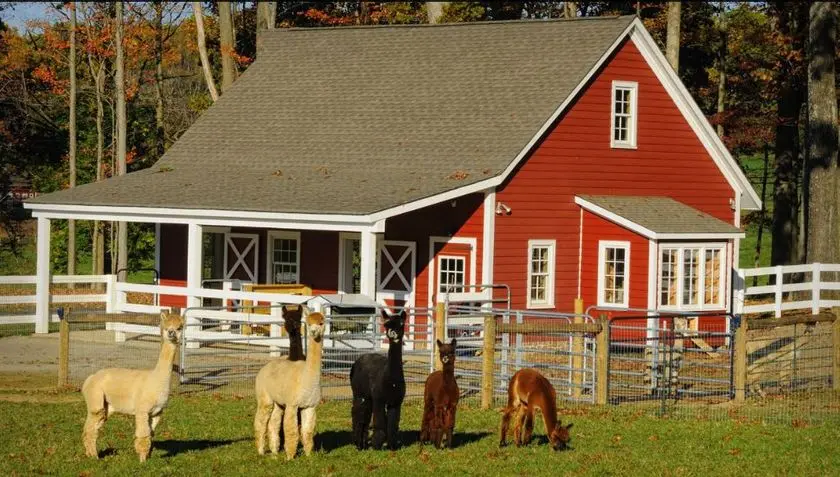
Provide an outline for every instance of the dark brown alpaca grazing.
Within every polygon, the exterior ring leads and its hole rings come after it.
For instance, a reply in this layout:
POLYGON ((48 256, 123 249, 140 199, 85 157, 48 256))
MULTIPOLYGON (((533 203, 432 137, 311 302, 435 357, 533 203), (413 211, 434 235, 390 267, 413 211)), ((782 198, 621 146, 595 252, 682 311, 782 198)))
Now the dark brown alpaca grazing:
POLYGON ((569 430, 573 424, 563 427, 557 415, 555 390, 549 381, 535 369, 525 368, 516 372, 510 381, 508 391, 508 402, 503 414, 501 429, 500 447, 506 445, 506 439, 511 419, 515 413, 514 440, 517 446, 526 445, 530 442, 533 431, 535 407, 540 409, 551 446, 555 450, 565 449, 570 441, 569 430))
POLYGON ((420 439, 421 443, 433 442, 437 448, 441 448, 443 440, 450 449, 453 445, 453 434, 457 404, 459 399, 459 390, 454 373, 456 341, 454 338, 449 345, 437 340, 440 359, 443 365, 443 370, 431 373, 425 382, 424 399, 424 412, 421 426, 420 439))

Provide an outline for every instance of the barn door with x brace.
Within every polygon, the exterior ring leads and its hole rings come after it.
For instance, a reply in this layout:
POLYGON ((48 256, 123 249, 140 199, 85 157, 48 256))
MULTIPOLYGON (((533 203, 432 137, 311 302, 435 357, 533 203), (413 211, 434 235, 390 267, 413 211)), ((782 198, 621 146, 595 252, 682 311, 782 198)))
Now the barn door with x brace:
POLYGON ((416 242, 385 240, 379 244, 379 253, 377 281, 377 296, 385 305, 405 306, 414 307, 414 301, 416 250, 416 242))
POLYGON ((257 283, 259 238, 257 234, 234 233, 228 232, 225 233, 224 274, 224 279, 237 279, 244 282, 257 283))

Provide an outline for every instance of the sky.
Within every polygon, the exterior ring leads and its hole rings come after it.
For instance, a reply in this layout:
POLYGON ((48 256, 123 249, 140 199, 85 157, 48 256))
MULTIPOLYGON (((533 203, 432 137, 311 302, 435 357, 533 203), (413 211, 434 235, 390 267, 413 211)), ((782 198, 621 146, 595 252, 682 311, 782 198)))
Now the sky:
POLYGON ((26 21, 44 19, 48 18, 47 9, 51 8, 49 2, 14 2, 12 6, 0 14, 2 16, 3 22, 10 26, 17 28, 19 30, 24 30, 26 21))

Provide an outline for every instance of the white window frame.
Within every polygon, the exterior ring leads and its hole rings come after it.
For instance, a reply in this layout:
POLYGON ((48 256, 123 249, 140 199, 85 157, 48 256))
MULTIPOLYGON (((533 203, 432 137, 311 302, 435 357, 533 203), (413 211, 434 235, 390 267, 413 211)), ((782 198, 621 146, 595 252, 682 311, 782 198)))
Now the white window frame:
POLYGON ((533 309, 554 309, 555 267, 556 259, 555 261, 556 240, 544 240, 539 239, 528 241, 527 257, 526 259, 527 267, 526 308, 533 309), (531 293, 533 273, 532 261, 533 257, 533 250, 536 248, 548 248, 548 268, 546 282, 546 289, 545 300, 532 300, 531 293))
POLYGON ((351 288, 352 290, 352 283, 347 283, 348 273, 353 274, 347 269, 346 264, 349 257, 346 256, 346 242, 352 240, 361 242, 361 237, 360 233, 340 232, 339 237, 338 288, 338 294, 350 293, 345 290, 351 288))
POLYGON ((598 275, 597 298, 598 306, 602 308, 627 308, 629 307, 631 246, 629 241, 617 241, 599 240, 598 261, 598 275), (624 262, 624 288, 623 301, 620 303, 607 303, 605 295, 606 290, 605 285, 605 266, 606 252, 607 248, 624 249, 625 253, 624 262))
POLYGON ((281 239, 295 240, 297 245, 296 248, 296 271, 294 283, 300 284, 300 274, 301 270, 300 266, 301 256, 301 233, 298 231, 270 230, 267 233, 266 262, 266 284, 275 284, 273 271, 274 263, 274 239, 281 239))
POLYGON ((447 290, 442 290, 441 286, 443 283, 441 279, 441 273, 444 272, 442 265, 443 261, 451 259, 462 261, 463 265, 461 272, 463 277, 462 282, 463 289, 460 291, 456 291, 449 294, 462 293, 467 290, 467 284, 468 286, 466 269, 467 265, 467 259, 465 256, 457 255, 438 255, 437 266, 438 264, 437 275, 437 293, 441 294, 445 294, 447 290))
POLYGON ((728 268, 727 255, 727 243, 723 242, 695 243, 666 243, 659 243, 657 258, 657 263, 661 266, 657 266, 657 303, 660 310, 690 311, 721 310, 726 309, 727 299, 726 291, 727 287, 726 272, 728 268), (676 290, 676 305, 663 304, 661 295, 662 281, 661 259, 663 251, 669 249, 677 251, 676 290), (694 305, 683 304, 683 296, 685 275, 684 266, 685 250, 694 249, 699 251, 699 260, 697 271, 699 275, 698 291, 698 304, 694 305), (706 289, 705 282, 706 275, 705 268, 706 263, 705 256, 707 250, 718 250, 720 254, 720 268, 718 276, 718 291, 719 303, 705 304, 705 293, 706 289))
POLYGON ((610 143, 612 148, 637 149, 638 100, 638 83, 636 82, 613 80, 612 87, 610 107, 610 143), (617 90, 630 90, 630 110, 628 124, 628 137, 626 141, 615 140, 616 118, 615 106, 617 90))

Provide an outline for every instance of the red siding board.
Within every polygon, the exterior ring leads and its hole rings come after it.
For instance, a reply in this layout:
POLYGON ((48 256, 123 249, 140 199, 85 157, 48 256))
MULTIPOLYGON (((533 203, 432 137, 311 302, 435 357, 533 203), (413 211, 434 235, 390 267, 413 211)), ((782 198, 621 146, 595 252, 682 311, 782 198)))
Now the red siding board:
MULTIPOLYGON (((557 243, 555 271, 555 307, 561 311, 571 311, 577 292, 577 281, 580 209, 574 204, 574 196, 581 194, 648 195, 666 195, 732 224, 735 217, 728 203, 734 192, 702 144, 634 45, 626 41, 591 81, 576 101, 507 182, 497 190, 497 199, 512 208, 512 215, 496 217, 494 281, 512 286, 514 307, 524 308, 527 276, 527 243, 529 239, 555 239, 557 243), (638 125, 637 150, 611 149, 610 144, 611 85, 613 80, 638 82, 638 125)), ((647 277, 648 243, 646 239, 607 221, 591 215, 585 219, 582 294, 585 306, 596 304, 598 240, 627 240, 631 242, 630 294, 631 306, 647 307, 647 277)))

